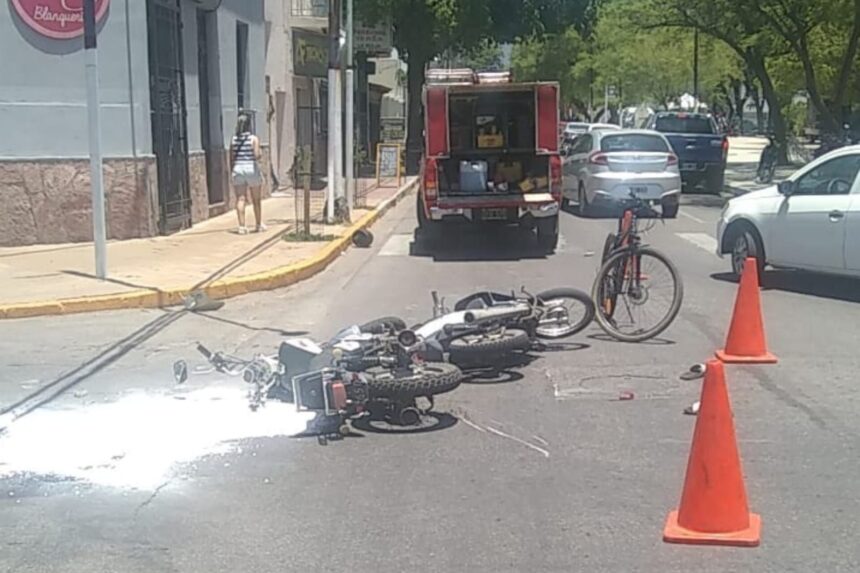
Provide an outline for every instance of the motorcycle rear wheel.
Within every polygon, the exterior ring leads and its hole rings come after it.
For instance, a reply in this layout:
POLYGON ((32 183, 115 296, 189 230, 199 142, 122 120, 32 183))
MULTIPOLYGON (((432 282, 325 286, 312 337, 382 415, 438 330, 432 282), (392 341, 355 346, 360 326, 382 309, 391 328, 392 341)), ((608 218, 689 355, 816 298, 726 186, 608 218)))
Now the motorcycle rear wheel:
POLYGON ((459 386, 463 377, 461 370, 454 364, 438 362, 430 362, 418 365, 413 365, 406 369, 399 369, 389 370, 381 368, 374 368, 367 371, 367 383, 370 390, 371 398, 381 398, 404 402, 412 401, 417 397, 428 397, 450 392, 459 386))

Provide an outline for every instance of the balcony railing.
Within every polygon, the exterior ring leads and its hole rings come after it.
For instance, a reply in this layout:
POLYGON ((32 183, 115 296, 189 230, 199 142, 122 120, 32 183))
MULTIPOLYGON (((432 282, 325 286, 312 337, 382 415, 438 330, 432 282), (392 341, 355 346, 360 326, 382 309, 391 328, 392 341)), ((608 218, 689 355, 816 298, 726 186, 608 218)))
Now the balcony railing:
POLYGON ((329 0, 292 0, 292 14, 294 17, 309 18, 328 18, 328 10, 329 0))

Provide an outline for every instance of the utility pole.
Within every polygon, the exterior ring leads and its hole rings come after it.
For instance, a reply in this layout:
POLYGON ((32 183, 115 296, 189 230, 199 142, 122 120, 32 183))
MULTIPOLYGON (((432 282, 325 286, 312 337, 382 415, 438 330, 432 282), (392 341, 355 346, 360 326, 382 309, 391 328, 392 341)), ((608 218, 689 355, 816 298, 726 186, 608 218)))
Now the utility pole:
POLYGON ((342 142, 341 138, 342 120, 340 103, 341 93, 340 78, 341 0, 329 0, 328 30, 330 43, 329 50, 328 89, 328 162, 327 177, 328 183, 326 209, 326 220, 333 221, 335 213, 335 199, 339 195, 338 191, 342 161, 342 142))
POLYGON ((346 126, 345 143, 346 147, 345 170, 347 207, 350 214, 354 206, 354 192, 355 188, 354 171, 355 102, 355 81, 354 58, 354 19, 353 0, 346 0, 346 49, 347 53, 346 88, 346 126))
POLYGON ((693 63, 693 95, 695 100, 696 110, 698 112, 699 96, 699 30, 694 28, 693 63))
POLYGON ((101 146, 100 109, 98 87, 99 83, 95 0, 84 0, 83 8, 84 26, 84 42, 85 46, 89 137, 93 230, 96 276, 100 279, 105 279, 107 275, 105 201, 103 183, 103 166, 101 146))

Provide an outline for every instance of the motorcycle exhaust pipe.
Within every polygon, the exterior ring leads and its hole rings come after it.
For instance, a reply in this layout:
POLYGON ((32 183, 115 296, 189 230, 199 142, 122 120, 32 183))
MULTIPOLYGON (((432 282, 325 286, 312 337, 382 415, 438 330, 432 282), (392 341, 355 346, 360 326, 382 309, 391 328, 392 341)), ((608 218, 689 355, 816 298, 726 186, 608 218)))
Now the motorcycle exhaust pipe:
POLYGON ((526 305, 518 305, 511 307, 502 307, 468 311, 464 316, 464 321, 468 324, 514 319, 530 314, 530 308, 526 305))

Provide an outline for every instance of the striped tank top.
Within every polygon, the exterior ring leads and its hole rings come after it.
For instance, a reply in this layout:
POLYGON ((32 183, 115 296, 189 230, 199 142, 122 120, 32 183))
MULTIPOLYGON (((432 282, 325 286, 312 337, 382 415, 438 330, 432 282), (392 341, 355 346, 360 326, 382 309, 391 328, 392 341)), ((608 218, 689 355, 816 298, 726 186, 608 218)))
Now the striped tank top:
POLYGON ((253 142, 253 135, 247 132, 240 135, 234 135, 232 141, 232 145, 234 157, 234 165, 256 165, 253 142))

